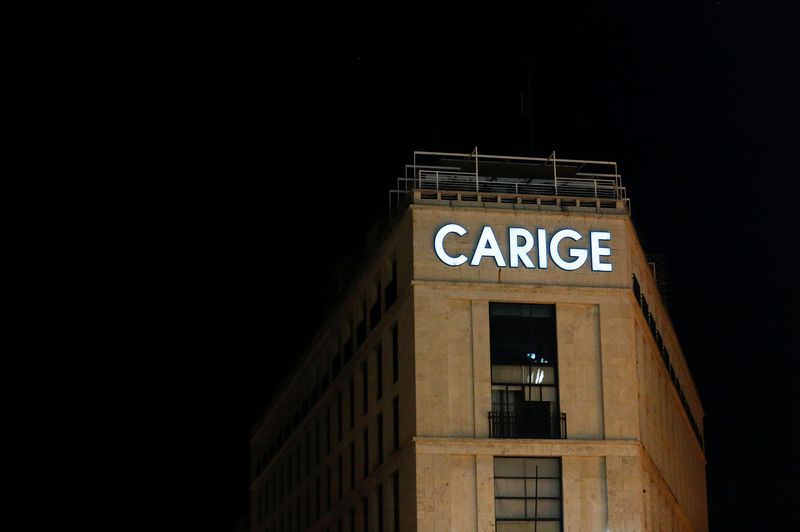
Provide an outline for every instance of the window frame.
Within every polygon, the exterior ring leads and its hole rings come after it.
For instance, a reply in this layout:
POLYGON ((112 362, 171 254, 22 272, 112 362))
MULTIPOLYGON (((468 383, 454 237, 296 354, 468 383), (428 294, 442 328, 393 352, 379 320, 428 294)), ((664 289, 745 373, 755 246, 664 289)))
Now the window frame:
POLYGON ((558 523, 558 530, 563 531, 564 516, 563 499, 563 466, 561 457, 545 456, 493 456, 493 474, 495 509, 495 520, 497 532, 503 532, 504 524, 514 525, 520 523, 558 523), (538 480, 558 480, 558 496, 538 496, 538 492, 533 496, 528 496, 527 487, 530 480, 534 480, 538 489, 538 480), (518 500, 524 500, 524 517, 498 517, 497 500, 505 501, 518 500), (528 517, 529 513, 528 508, 529 501, 532 501, 537 509, 539 501, 558 501, 558 517, 540 517, 536 515, 532 518, 528 517), (542 460, 555 462, 558 474, 557 476, 545 475, 538 475, 538 472, 534 472, 534 476, 530 476, 526 468, 527 460, 542 460), (522 497, 504 495, 498 496, 498 479, 522 480, 524 492, 522 497), (498 476, 497 463, 506 460, 523 460, 523 475, 506 475, 498 476))

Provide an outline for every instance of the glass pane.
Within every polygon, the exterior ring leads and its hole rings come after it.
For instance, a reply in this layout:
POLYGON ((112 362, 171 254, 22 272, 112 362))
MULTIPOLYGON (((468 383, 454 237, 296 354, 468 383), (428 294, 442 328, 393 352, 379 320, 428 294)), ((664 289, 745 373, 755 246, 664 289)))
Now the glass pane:
POLYGON ((551 402, 555 404, 556 400, 556 391, 555 387, 542 387, 542 400, 551 402))
POLYGON ((554 368, 550 366, 536 365, 536 366, 523 367, 525 378, 524 382, 530 384, 555 384, 555 372, 554 368))
POLYGON ((556 352, 554 307, 550 305, 500 304, 490 304, 490 345, 492 361, 497 364, 527 365, 544 357, 548 364, 556 364, 556 352))
POLYGON ((495 497, 524 497, 525 495, 524 488, 525 490, 525 480, 521 479, 507 479, 495 478, 495 497))
MULTIPOLYGON (((496 532, 534 532, 534 523, 530 522, 521 521, 507 522, 502 522, 498 521, 496 524, 496 532)), ((538 530, 535 532, 539 532, 538 530)))
POLYGON ((530 386, 526 387, 525 398, 526 401, 542 401, 542 388, 538 386, 530 386))
POLYGON ((495 499, 495 511, 497 519, 512 518, 525 519, 525 500, 513 499, 495 499))
MULTIPOLYGON (((536 523, 535 532, 560 532, 560 521, 549 521, 545 522, 540 521, 536 523)), ((533 528, 530 529, 533 530, 533 528)))
POLYGON ((536 500, 529 500, 527 506, 527 517, 531 519, 561 518, 561 500, 534 499, 536 500))
POLYGON ((554 305, 532 304, 506 303, 490 303, 490 316, 523 317, 550 318, 554 317, 554 305))
POLYGON ((538 468, 538 477, 560 477, 559 464, 558 459, 548 458, 525 458, 525 469, 527 477, 534 477, 537 473, 537 466, 538 468))
POLYGON ((524 382, 524 366, 514 365, 492 365, 492 381, 496 383, 509 383, 520 384, 524 382))
POLYGON ((495 458, 494 461, 495 477, 520 477, 524 476, 524 465, 525 459, 521 458, 495 458))
POLYGON ((560 486, 560 480, 556 479, 530 479, 526 481, 526 496, 531 497, 561 497, 560 486))
POLYGON ((502 411, 505 403, 505 392, 497 389, 492 389, 492 410, 496 412, 502 411))

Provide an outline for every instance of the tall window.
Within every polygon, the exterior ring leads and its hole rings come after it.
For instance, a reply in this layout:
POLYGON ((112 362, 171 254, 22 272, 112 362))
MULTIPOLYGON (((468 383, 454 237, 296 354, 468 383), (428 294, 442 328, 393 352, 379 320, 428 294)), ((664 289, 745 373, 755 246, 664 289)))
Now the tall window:
POLYGON ((393 428, 392 427, 393 433, 392 435, 393 439, 393 451, 397 451, 399 448, 399 396, 396 396, 393 400, 392 404, 393 428))
POLYGON ((393 382, 397 382, 399 375, 399 356, 398 349, 399 345, 398 332, 398 326, 396 322, 392 327, 391 331, 392 341, 392 362, 393 382))
POLYGON ((381 318, 381 290, 380 281, 376 279, 375 283, 376 293, 376 298, 371 307, 369 312, 370 318, 370 330, 374 329, 380 320, 381 318))
POLYGON ((555 308, 551 305, 492 303, 490 307, 490 340, 492 375, 492 411, 489 415, 490 421, 490 436, 495 437, 540 438, 560 438, 565 429, 562 425, 558 399, 557 382, 557 362, 555 308))
POLYGON ((368 373, 367 362, 366 360, 361 363, 362 377, 362 398, 363 414, 367 414, 368 410, 368 373))
POLYGON ((397 261, 393 260, 391 267, 391 278, 385 289, 384 293, 384 297, 385 307, 388 310, 392 305, 396 299, 398 286, 397 281, 397 261))
POLYGON ((338 500, 342 500, 343 496, 343 455, 339 453, 338 460, 338 469, 337 482, 338 492, 337 490, 338 500))
POLYGON ((350 488, 351 490, 355 488, 356 469, 356 465, 355 444, 351 440, 350 445, 350 459, 349 463, 350 467, 350 488))
POLYGON ((383 415, 381 412, 377 417, 377 465, 381 465, 383 462, 383 437, 384 433, 383 428, 383 415))
POLYGON ((558 458, 494 457, 495 515, 497 532, 561 532, 562 525, 561 462, 558 458))
POLYGON ((363 430, 363 452, 364 478, 369 477, 369 446, 368 429, 366 426, 363 430))
POLYGON ((341 442, 343 437, 343 426, 342 419, 343 415, 342 411, 343 405, 343 401, 342 392, 340 391, 337 397, 337 433, 338 441, 341 442))
POLYGON ((400 516, 399 493, 399 472, 395 471, 392 476, 393 484, 393 510, 394 532, 399 532, 400 528, 400 516))
POLYGON ((349 419, 350 423, 350 429, 354 428, 355 424, 355 387, 354 378, 352 375, 349 380, 349 410, 350 415, 349 419))
POLYGON ((382 346, 379 344, 376 349, 376 360, 377 382, 377 399, 382 399, 383 383, 383 359, 382 346))
POLYGON ((364 304, 364 308, 358 310, 358 313, 356 329, 356 347, 360 347, 364 341, 366 337, 367 325, 366 320, 367 320, 366 316, 367 312, 366 305, 366 301, 364 304))
POLYGON ((362 508, 363 530, 365 532, 370 532, 369 521, 369 513, 368 498, 369 497, 365 496, 361 498, 362 504, 362 508))
POLYGON ((377 528, 378 532, 384 532, 384 494, 383 485, 382 483, 377 486, 377 514, 378 512, 377 521, 378 519, 377 528))

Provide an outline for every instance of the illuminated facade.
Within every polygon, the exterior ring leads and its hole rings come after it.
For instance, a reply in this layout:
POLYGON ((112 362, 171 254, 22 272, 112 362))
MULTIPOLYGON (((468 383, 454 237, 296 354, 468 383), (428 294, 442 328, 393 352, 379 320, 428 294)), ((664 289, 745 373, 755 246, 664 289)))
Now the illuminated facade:
POLYGON ((703 531, 708 530, 702 407, 680 347, 629 217, 629 204, 614 163, 418 152, 393 194, 395 211, 392 225, 255 428, 252 437, 251 527, 255 531, 331 530, 382 531, 448 530, 467 531, 703 531))

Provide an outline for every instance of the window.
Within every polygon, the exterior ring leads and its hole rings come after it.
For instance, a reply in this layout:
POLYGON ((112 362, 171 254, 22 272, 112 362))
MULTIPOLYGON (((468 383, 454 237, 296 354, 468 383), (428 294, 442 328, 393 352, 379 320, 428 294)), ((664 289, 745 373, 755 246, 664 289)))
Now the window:
POLYGON ((370 532, 369 521, 369 514, 368 499, 366 496, 361 499, 362 508, 363 528, 363 532, 370 532))
POLYGON ((383 462, 383 415, 381 412, 377 417, 377 466, 381 465, 383 462))
POLYGON ((329 454, 331 449, 331 409, 327 407, 326 411, 325 426, 325 450, 326 454, 329 454))
POLYGON ((338 442, 341 442, 343 437, 343 426, 342 421, 343 413, 342 415, 343 401, 342 392, 340 391, 337 396, 337 432, 338 442))
POLYGON ((305 446, 306 456, 305 465, 306 467, 304 472, 309 473, 310 469, 311 459, 311 431, 309 430, 306 434, 306 442, 305 446))
POLYGON ((393 510, 394 532, 399 532, 400 528, 400 518, 399 495, 399 472, 395 471, 393 474, 393 510))
POLYGON ((555 306, 549 305, 491 303, 490 308, 490 338, 492 381, 492 410, 489 415, 491 437, 532 438, 559 438, 566 433, 565 421, 559 410, 557 382, 557 360, 555 314, 555 306))
POLYGON ((399 395, 393 399, 392 407, 393 423, 393 451, 397 451, 399 448, 399 395))
POLYGON ((385 289, 384 294, 385 308, 388 310, 392 305, 395 301, 397 296, 397 261, 393 260, 391 267, 391 278, 385 289))
POLYGON ((359 310, 358 313, 356 329, 356 346, 359 347, 361 346, 366 338, 367 326, 366 319, 367 310, 365 301, 364 308, 359 310))
POLYGON ((393 382, 397 382, 399 374, 398 343, 398 327, 396 323, 392 327, 392 354, 393 376, 393 382))
POLYGON ((352 357, 354 352, 354 345, 350 329, 348 328, 343 341, 342 346, 344 363, 346 364, 352 357))
POLYGON ((495 510, 496 532, 560 532, 562 528, 561 477, 561 462, 559 458, 494 457, 495 510))
POLYGON ((341 370, 341 353, 338 352, 333 355, 331 365, 331 380, 334 380, 339 374, 341 370))
POLYGON ((315 504, 314 521, 318 520, 321 515, 321 476, 317 475, 315 479, 315 504))
POLYGON ((364 474, 364 478, 369 477, 369 446, 368 429, 366 426, 363 431, 363 446, 364 474))
POLYGON ((382 483, 377 486, 377 521, 378 519, 377 528, 378 532, 384 532, 384 492, 383 485, 382 483))
POLYGON ((350 488, 351 490, 355 488, 355 465, 356 461, 355 452, 355 446, 354 442, 350 442, 350 447, 349 445, 350 451, 350 488))
POLYGON ((381 300, 380 293, 381 289, 380 282, 376 280, 375 284, 376 292, 376 298, 371 307, 370 308, 369 317, 370 315, 370 330, 374 329, 377 325, 381 318, 381 300))
POLYGON ((381 399, 383 390, 382 375, 383 361, 382 346, 379 344, 376 349, 376 360, 377 382, 377 399, 381 399))
POLYGON ((363 414, 367 414, 368 410, 368 369, 366 360, 361 364, 362 376, 362 398, 363 414))
POLYGON ((307 524, 313 523, 312 519, 311 492, 311 487, 309 486, 306 493, 306 502, 305 500, 306 508, 306 518, 305 520, 307 524))
POLYGON ((326 469, 326 475, 325 494, 326 498, 325 511, 330 511, 332 504, 332 472, 331 467, 329 464, 326 469))
POLYGON ((338 469, 337 482, 338 492, 337 490, 338 499, 336 500, 341 500, 343 497, 343 455, 339 453, 338 460, 338 469))
POLYGON ((349 380, 349 399, 350 429, 354 428, 355 422, 355 387, 354 378, 351 376, 349 380))

